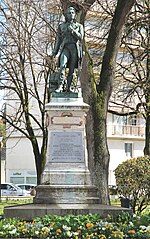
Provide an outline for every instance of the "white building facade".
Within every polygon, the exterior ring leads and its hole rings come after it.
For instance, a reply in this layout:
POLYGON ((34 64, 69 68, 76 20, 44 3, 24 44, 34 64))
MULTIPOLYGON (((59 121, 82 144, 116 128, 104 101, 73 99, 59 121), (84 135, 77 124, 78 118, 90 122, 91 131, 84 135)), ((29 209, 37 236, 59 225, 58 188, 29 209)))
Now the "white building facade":
POLYGON ((145 141, 145 127, 143 119, 138 119, 138 124, 134 125, 124 123, 127 121, 121 121, 122 117, 118 117, 116 118, 120 118, 120 121, 120 122, 113 121, 114 117, 114 115, 110 114, 108 114, 107 127, 107 134, 108 146, 110 154, 109 175, 109 185, 115 185, 115 178, 114 171, 117 166, 121 163, 126 160, 134 157, 143 156, 144 145, 145 141))
MULTIPOLYGON (((108 146, 110 154, 109 175, 109 185, 115 185, 115 178, 114 171, 117 166, 124 161, 132 157, 137 157, 143 155, 144 144, 145 140, 145 133, 144 135, 145 127, 142 120, 141 124, 135 125, 130 125, 119 123, 113 122, 114 115, 108 114, 107 126, 108 146)), ((6 181, 16 183, 36 183, 36 172, 34 158, 31 145, 29 141, 25 137, 21 137, 16 135, 11 135, 7 141, 6 160, 6 181)), ((40 142, 40 136, 39 139, 40 142)))

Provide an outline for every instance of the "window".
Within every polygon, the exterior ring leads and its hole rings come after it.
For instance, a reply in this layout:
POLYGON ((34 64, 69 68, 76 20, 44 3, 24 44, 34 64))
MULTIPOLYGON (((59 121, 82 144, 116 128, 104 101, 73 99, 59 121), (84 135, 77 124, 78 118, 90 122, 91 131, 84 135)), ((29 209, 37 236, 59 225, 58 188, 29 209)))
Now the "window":
POLYGON ((1 189, 6 190, 7 188, 7 184, 1 184, 1 189))
POLYGON ((26 183, 29 184, 37 184, 37 178, 35 177, 26 177, 26 183))
POLYGON ((24 183, 24 177, 10 177, 10 182, 16 184, 24 183))
POLYGON ((12 186, 8 184, 7 187, 8 190, 13 190, 13 187, 12 186))
POLYGON ((126 157, 131 158, 132 158, 133 154, 133 147, 132 143, 125 143, 125 153, 126 157))
POLYGON ((131 115, 133 116, 128 117, 128 124, 131 125, 136 125, 137 123, 137 116, 135 115, 131 115))
POLYGON ((137 123, 137 116, 135 115, 128 116, 124 115, 125 116, 119 116, 112 114, 112 120, 113 124, 126 125, 136 125, 137 123))

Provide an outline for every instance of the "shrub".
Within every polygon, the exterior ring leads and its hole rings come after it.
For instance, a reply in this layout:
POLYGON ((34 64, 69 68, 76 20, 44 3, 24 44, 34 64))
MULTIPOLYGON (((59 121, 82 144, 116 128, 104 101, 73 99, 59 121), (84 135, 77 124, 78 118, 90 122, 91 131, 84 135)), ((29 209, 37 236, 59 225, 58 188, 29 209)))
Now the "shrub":
POLYGON ((118 166, 115 170, 115 174, 118 194, 122 196, 127 199, 132 199, 132 207, 134 212, 136 210, 140 212, 144 210, 147 206, 149 202, 150 196, 150 156, 146 156, 142 157, 132 158, 118 165, 118 166))

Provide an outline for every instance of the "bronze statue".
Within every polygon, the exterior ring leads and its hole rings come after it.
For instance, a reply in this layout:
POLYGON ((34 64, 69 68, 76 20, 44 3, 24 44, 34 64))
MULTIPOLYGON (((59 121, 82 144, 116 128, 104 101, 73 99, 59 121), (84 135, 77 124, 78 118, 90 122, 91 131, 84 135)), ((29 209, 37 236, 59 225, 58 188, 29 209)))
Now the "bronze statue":
POLYGON ((83 26, 80 23, 76 22, 76 12, 75 8, 71 6, 67 8, 65 15, 65 20, 67 20, 59 25, 54 49, 52 55, 53 56, 55 57, 59 51, 60 50, 59 60, 59 64, 58 62, 60 68, 59 72, 58 87, 57 91, 59 92, 63 91, 70 92, 71 90, 71 85, 73 78, 75 68, 77 68, 81 65, 82 57, 82 42, 84 34, 83 26), (66 68, 68 68, 69 69, 66 80, 66 86, 65 83, 66 68))

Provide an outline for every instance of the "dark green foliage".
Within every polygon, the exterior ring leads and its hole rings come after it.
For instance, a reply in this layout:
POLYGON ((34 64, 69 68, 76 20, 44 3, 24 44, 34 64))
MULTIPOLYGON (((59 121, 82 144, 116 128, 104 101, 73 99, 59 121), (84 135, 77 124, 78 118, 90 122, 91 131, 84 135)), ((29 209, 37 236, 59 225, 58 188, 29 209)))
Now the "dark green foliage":
POLYGON ((118 166, 115 170, 116 182, 118 189, 118 194, 126 198, 131 199, 132 199, 132 205, 134 213, 135 211, 136 210, 140 212, 144 210, 147 206, 149 202, 150 196, 150 156, 146 156, 142 157, 132 158, 124 162, 118 166))

